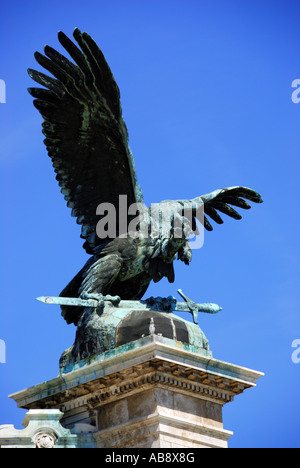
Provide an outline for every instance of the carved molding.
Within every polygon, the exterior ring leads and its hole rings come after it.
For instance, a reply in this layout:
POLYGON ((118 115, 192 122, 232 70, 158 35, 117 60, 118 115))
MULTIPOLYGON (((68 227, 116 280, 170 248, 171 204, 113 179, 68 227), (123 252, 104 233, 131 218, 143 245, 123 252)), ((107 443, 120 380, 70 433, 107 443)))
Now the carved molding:
POLYGON ((93 382, 90 382, 65 393, 65 398, 60 402, 62 411, 66 411, 86 405, 91 409, 131 394, 145 390, 154 386, 166 386, 182 393, 193 393, 194 396, 222 404, 232 401, 235 395, 243 392, 246 386, 221 376, 216 376, 211 374, 173 363, 167 362, 161 359, 154 359, 146 363, 134 366, 129 369, 111 374, 93 382))

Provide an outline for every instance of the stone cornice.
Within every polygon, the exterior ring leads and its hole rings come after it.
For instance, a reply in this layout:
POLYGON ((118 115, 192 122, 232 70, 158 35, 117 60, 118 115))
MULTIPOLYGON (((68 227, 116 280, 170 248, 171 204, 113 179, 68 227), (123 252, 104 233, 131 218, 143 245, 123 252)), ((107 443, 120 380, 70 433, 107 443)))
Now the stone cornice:
POLYGON ((81 362, 68 372, 62 373, 56 378, 9 396, 17 402, 18 406, 26 409, 35 408, 49 408, 60 407, 64 411, 72 405, 87 405, 91 407, 98 406, 109 399, 114 399, 133 392, 142 387, 149 387, 154 385, 167 386, 181 392, 191 392, 200 398, 202 394, 206 398, 223 404, 233 399, 234 395, 242 393, 244 389, 255 386, 257 380, 264 374, 246 368, 226 363, 207 356, 196 353, 195 349, 157 335, 152 335, 108 352, 93 357, 87 362, 81 362))

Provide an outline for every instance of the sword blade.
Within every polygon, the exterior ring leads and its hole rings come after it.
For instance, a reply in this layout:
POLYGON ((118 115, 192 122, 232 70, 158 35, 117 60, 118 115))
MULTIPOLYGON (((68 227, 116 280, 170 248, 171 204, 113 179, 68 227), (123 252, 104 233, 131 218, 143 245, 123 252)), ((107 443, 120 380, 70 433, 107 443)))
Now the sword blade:
MULTIPOLYGON (((99 302, 95 299, 87 299, 73 298, 63 297, 43 296, 35 298, 39 301, 46 304, 63 305, 68 306, 91 307, 97 307, 99 302)), ((223 309, 216 304, 210 303, 195 303, 194 305, 196 308, 197 312, 200 312, 213 314, 217 313, 223 309)), ((186 302, 177 302, 174 311, 191 312, 186 302)), ((119 307, 131 307, 133 301, 122 300, 119 305, 119 307)), ((143 304, 140 304, 141 308, 147 308, 147 306, 143 304)))
POLYGON ((86 299, 61 297, 45 296, 40 296, 35 299, 46 304, 64 305, 69 306, 91 307, 97 307, 98 303, 98 301, 94 299, 86 299))

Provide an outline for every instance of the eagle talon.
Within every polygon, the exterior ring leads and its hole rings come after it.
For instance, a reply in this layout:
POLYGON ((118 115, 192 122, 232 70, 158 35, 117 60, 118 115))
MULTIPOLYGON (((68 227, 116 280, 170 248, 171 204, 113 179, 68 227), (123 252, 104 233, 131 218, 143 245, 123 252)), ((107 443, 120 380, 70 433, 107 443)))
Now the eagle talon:
POLYGON ((99 293, 89 293, 85 291, 80 295, 81 300, 82 299, 92 299, 98 301, 98 303, 97 307, 100 308, 98 307, 102 308, 104 305, 104 298, 103 294, 99 293))
POLYGON ((93 299, 98 301, 98 307, 103 307, 105 302, 111 302, 114 306, 118 306, 121 300, 120 296, 103 295, 102 293, 93 293, 83 292, 80 296, 81 299, 93 299))
POLYGON ((107 296, 103 296, 104 300, 104 301, 108 301, 112 303, 115 307, 119 306, 121 300, 120 296, 115 296, 105 295, 107 296))

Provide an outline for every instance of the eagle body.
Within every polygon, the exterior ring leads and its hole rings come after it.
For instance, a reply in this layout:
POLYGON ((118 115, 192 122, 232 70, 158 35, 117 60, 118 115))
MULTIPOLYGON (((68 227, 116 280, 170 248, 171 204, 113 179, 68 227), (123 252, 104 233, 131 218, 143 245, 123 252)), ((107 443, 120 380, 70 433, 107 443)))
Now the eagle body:
MULTIPOLYGON (((160 238, 137 236, 133 237, 129 236, 119 237, 111 241, 108 246, 88 260, 82 269, 59 295, 65 297, 82 297, 86 294, 98 294, 118 296, 122 290, 122 300, 138 300, 143 297, 151 281, 158 282, 165 276, 170 283, 174 282, 174 268, 173 263, 176 258, 176 252, 186 245, 186 239, 173 240, 175 238, 161 240, 160 238)), ((76 326, 83 310, 79 307, 62 307, 62 313, 67 323, 74 322, 76 326)))
MULTIPOLYGON (((236 186, 218 189, 190 200, 165 200, 149 207, 144 204, 142 191, 137 179, 134 161, 128 142, 128 131, 122 115, 120 92, 112 73, 101 50, 90 36, 76 28, 72 34, 77 44, 60 31, 57 38, 70 57, 69 59, 48 45, 44 49, 44 55, 36 51, 35 57, 39 65, 51 75, 32 69, 28 70, 30 77, 43 87, 28 88, 29 93, 34 97, 34 104, 43 117, 42 127, 48 154, 51 159, 58 183, 72 215, 81 227, 81 236, 86 253, 91 256, 84 266, 59 295, 66 297, 83 297, 88 294, 116 295, 124 299, 142 299, 151 281, 157 282, 165 276, 169 282, 174 282, 174 268, 173 263, 176 258, 187 264, 191 261, 192 254, 189 242, 190 236, 199 234, 199 227, 211 232, 213 228, 209 218, 218 224, 224 223, 220 213, 238 220, 242 217, 232 206, 248 210, 252 206, 247 202, 262 203, 259 193, 246 187, 236 186), (102 236, 97 229, 99 222, 105 225, 105 217, 112 206, 115 214, 115 227, 102 236), (129 214, 124 227, 123 209, 129 214), (122 204, 126 198, 126 208, 122 204)), ((83 312, 82 308, 62 307, 62 314, 67 322, 77 324, 83 312)))

